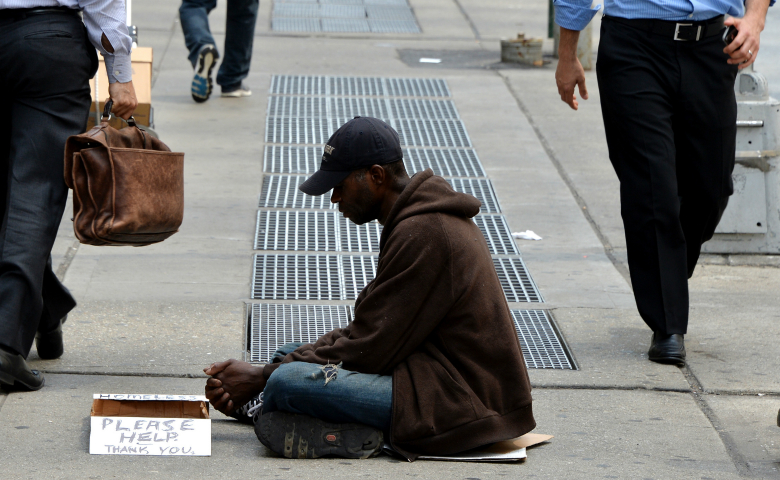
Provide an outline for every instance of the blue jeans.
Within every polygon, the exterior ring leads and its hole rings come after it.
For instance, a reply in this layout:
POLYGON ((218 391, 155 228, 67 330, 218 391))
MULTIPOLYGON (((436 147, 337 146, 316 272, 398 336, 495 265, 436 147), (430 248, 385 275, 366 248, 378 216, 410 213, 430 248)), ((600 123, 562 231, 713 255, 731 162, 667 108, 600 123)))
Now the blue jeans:
MULTIPOLYGON (((270 377, 264 390, 263 413, 279 410, 288 412, 308 415, 328 422, 339 423, 356 423, 366 425, 389 432, 391 423, 392 403, 392 376, 359 373, 345 370, 339 367, 323 369, 322 365, 303 362, 292 362, 279 366, 270 377), (326 370, 331 377, 335 372, 334 377, 326 384, 326 370)), ((274 357, 282 357, 299 347, 302 343, 287 343, 275 352, 274 357)))
MULTIPOLYGON (((259 4, 259 0, 228 0, 225 43, 223 60, 218 71, 216 82, 224 88, 231 88, 240 85, 242 80, 248 76, 250 66, 254 33, 259 4)), ((199 51, 204 45, 211 44, 217 46, 209 28, 208 13, 216 7, 217 0, 183 0, 179 10, 181 24, 185 39, 185 43, 189 51, 189 59, 195 69, 199 51)))

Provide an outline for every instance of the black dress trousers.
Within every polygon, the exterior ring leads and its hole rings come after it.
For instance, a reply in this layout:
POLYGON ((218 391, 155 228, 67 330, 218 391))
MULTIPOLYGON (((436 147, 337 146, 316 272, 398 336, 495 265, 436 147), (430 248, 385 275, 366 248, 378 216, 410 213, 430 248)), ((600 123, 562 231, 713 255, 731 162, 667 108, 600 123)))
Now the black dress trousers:
POLYGON ((731 176, 734 166, 737 110, 734 89, 737 66, 728 64, 721 36, 715 35, 696 41, 680 41, 636 28, 604 16, 598 53, 597 76, 610 159, 620 181, 621 212, 625 230, 629 268, 638 310, 643 319, 653 331, 662 334, 685 334, 687 330, 689 301, 687 280, 693 273, 703 243, 711 238, 733 190, 731 176))
POLYGON ((50 254, 67 199, 67 188, 63 179, 63 153, 67 136, 84 132, 90 105, 89 79, 93 76, 97 66, 96 50, 89 44, 84 26, 77 14, 53 12, 31 15, 25 18, 0 15, 0 215, 0 344, 25 356, 29 354, 37 330, 50 331, 75 305, 75 300, 53 273, 50 254))

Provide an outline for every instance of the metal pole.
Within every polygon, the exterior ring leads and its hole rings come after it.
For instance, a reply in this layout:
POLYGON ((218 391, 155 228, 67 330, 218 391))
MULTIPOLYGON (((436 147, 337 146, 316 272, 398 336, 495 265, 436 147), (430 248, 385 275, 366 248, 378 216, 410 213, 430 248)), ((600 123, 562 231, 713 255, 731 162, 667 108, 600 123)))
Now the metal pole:
MULTIPOLYGON (((553 0, 549 0, 548 17, 548 38, 554 38, 554 24, 555 26, 554 18, 555 14, 554 13, 554 7, 553 0)), ((557 57, 557 51, 556 54, 557 57)))

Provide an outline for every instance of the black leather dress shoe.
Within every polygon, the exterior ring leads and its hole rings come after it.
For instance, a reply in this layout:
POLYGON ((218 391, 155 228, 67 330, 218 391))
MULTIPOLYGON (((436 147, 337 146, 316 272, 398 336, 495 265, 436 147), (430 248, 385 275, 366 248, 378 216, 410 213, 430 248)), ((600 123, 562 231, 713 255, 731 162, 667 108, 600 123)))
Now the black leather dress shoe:
POLYGON ((39 332, 36 334, 35 341, 38 356, 42 359, 46 360, 59 358, 64 352, 62 325, 66 317, 60 321, 55 329, 45 333, 39 332))
POLYGON ((39 371, 30 369, 22 355, 10 353, 0 349, 0 385, 16 389, 33 390, 38 390, 44 386, 44 377, 39 371))
POLYGON ((686 353, 684 343, 684 337, 682 334, 662 335, 658 333, 654 333, 652 339, 650 348, 648 354, 651 361, 664 364, 672 364, 680 366, 685 365, 685 361, 686 353))

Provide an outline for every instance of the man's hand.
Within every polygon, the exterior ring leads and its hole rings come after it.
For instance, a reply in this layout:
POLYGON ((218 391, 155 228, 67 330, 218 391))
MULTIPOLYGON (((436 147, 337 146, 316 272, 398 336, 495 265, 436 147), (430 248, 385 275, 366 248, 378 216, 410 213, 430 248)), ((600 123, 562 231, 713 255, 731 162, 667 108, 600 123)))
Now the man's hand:
POLYGON ((768 7, 768 0, 746 0, 746 12, 744 18, 728 18, 724 23, 728 26, 732 25, 738 30, 738 34, 730 44, 724 48, 723 52, 727 54, 731 57, 726 63, 733 64, 738 64, 740 70, 752 64, 756 59, 760 46, 760 34, 764 28, 766 15, 768 7))
POLYGON ((226 415, 232 416, 236 410, 246 403, 253 397, 263 391, 266 381, 263 375, 263 368, 252 365, 248 363, 231 359, 224 362, 215 363, 204 369, 205 374, 212 376, 206 381, 205 395, 214 408, 226 415))
POLYGON ((133 114, 138 104, 132 81, 125 83, 121 83, 117 82, 109 84, 109 95, 113 102, 112 113, 116 116, 120 117, 126 120, 133 114))
POLYGON ((584 70, 576 54, 579 32, 560 27, 559 56, 559 60, 555 75, 558 90, 562 101, 566 103, 574 110, 578 110, 578 103, 574 92, 576 86, 579 90, 580 95, 583 100, 588 100, 588 95, 585 80, 584 70))

